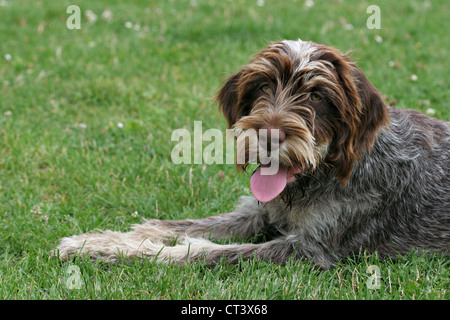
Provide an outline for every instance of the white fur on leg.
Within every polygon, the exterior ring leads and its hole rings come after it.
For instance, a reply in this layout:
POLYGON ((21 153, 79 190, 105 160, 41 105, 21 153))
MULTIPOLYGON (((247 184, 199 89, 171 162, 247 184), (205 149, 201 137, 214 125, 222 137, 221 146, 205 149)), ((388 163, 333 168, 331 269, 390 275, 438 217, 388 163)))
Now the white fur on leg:
MULTIPOLYGON (((187 236, 181 237, 182 242, 174 246, 166 246, 162 241, 168 238, 168 233, 158 232, 154 232, 155 237, 148 239, 143 237, 149 233, 136 232, 136 230, 126 233, 108 231, 104 231, 100 233, 90 233, 63 238, 56 250, 53 254, 59 254, 59 258, 64 261, 68 260, 70 256, 79 255, 81 256, 86 255, 103 261, 108 263, 117 261, 121 257, 132 258, 136 257, 143 258, 147 258, 156 257, 157 262, 168 262, 171 260, 182 262, 188 261, 190 256, 198 256, 206 252, 219 249, 225 249, 228 245, 220 245, 203 238, 191 238, 187 236)), ((169 233, 169 237, 174 235, 169 233)))

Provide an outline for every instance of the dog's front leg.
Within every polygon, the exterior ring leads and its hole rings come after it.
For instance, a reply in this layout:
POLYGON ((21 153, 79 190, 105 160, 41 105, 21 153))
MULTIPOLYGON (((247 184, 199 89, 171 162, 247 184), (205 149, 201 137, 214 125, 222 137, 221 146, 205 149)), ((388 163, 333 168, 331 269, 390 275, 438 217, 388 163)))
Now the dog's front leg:
POLYGON ((133 226, 133 233, 142 240, 147 239, 154 241, 161 242, 167 245, 173 244, 177 241, 182 241, 187 237, 195 238, 218 239, 216 240, 226 239, 239 238, 248 240, 258 236, 264 236, 268 230, 271 222, 269 215, 264 206, 260 204, 252 197, 242 197, 240 205, 232 212, 217 215, 201 219, 167 220, 147 220, 142 224, 133 226))
POLYGON ((109 231, 103 231, 99 233, 90 233, 63 238, 54 254, 59 254, 60 260, 66 260, 69 256, 78 254, 83 255, 88 254, 93 258, 100 259, 107 262, 114 262, 119 255, 131 258, 138 256, 155 255, 155 250, 159 250, 164 246, 172 246, 178 243, 186 244, 194 238, 204 238, 229 239, 233 237, 250 238, 255 237, 266 230, 270 220, 265 208, 253 198, 244 196, 239 206, 233 212, 196 220, 190 219, 174 221, 170 220, 148 220, 140 225, 135 225, 131 231, 124 233, 109 231))
POLYGON ((225 245, 214 243, 205 239, 198 239, 186 238, 184 243, 179 245, 169 247, 161 246, 156 246, 147 251, 145 255, 153 258, 160 262, 166 263, 170 261, 182 264, 188 262, 198 261, 210 266, 223 262, 233 264, 237 264, 242 259, 254 259, 281 264, 285 264, 290 258, 297 260, 304 258, 313 261, 315 265, 323 269, 327 269, 331 267, 335 261, 332 257, 319 250, 316 245, 308 249, 308 245, 304 246, 300 237, 296 235, 287 235, 263 243, 225 244, 225 245))

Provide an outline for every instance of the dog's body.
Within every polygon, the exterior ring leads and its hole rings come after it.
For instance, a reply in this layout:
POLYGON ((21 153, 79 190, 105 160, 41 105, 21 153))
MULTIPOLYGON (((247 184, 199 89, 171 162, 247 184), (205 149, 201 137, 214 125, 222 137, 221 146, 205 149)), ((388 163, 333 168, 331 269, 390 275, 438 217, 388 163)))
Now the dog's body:
POLYGON ((276 176, 287 184, 279 193, 262 184, 272 181, 263 177, 251 187, 258 200, 269 195, 271 199, 264 203, 251 197, 244 197, 235 211, 202 219, 174 221, 148 220, 127 233, 112 232, 92 233, 62 239, 58 249, 61 259, 67 259, 69 255, 89 253, 92 257, 114 262, 121 255, 128 257, 154 257, 160 261, 174 260, 182 263, 189 260, 203 259, 207 264, 213 264, 223 259, 236 264, 240 258, 257 258, 283 263, 291 257, 310 259, 323 268, 330 268, 340 259, 364 249, 386 257, 407 253, 412 250, 447 253, 450 247, 450 123, 429 118, 415 111, 393 109, 384 105, 378 93, 354 64, 344 55, 332 48, 299 40, 275 43, 261 53, 238 73, 229 79, 218 95, 220 106, 230 126, 241 129, 277 129, 282 133, 279 147, 281 172, 276 176), (235 237, 251 239, 256 243, 232 244, 217 244, 207 239, 231 239, 235 237), (177 239, 178 244, 172 245, 171 239, 177 239), (268 192, 261 196, 259 189, 268 192))

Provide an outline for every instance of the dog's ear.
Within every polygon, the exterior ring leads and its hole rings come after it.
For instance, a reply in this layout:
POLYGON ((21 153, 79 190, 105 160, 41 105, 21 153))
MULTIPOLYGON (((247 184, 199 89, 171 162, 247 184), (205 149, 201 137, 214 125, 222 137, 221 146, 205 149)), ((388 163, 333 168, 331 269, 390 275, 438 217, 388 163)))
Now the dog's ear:
POLYGON ((219 110, 225 117, 228 123, 228 127, 232 127, 234 123, 238 120, 239 114, 239 103, 238 81, 242 74, 242 70, 241 72, 235 74, 228 78, 224 85, 216 95, 216 99, 219 103, 219 110))
POLYGON ((356 137, 357 145, 359 152, 363 153, 372 149, 377 133, 382 126, 388 124, 389 118, 389 114, 386 106, 383 101, 379 92, 365 76, 361 69, 354 65, 353 68, 353 78, 356 83, 358 93, 362 108, 356 137))
POLYGON ((335 169, 337 177, 343 185, 347 183, 351 176, 356 161, 367 152, 370 152, 375 140, 377 132, 383 124, 387 123, 389 117, 387 109, 383 102, 379 93, 375 88, 367 79, 363 73, 350 59, 347 55, 343 55, 336 49, 327 47, 319 58, 331 62, 338 78, 341 89, 337 95, 335 105, 338 110, 339 116, 339 124, 335 133, 328 160, 335 169))

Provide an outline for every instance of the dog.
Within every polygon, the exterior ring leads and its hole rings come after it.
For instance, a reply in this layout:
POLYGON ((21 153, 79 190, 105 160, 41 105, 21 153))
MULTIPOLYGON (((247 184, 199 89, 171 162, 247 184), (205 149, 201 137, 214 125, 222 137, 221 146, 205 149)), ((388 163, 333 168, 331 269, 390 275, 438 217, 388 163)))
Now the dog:
MULTIPOLYGON (((333 268, 342 258, 361 252, 378 253, 379 257, 395 257, 415 250, 418 254, 431 253, 448 254, 450 242, 450 123, 430 118, 416 111, 395 108, 385 105, 378 91, 349 57, 332 47, 298 39, 271 43, 238 72, 226 80, 216 97, 219 107, 230 127, 243 131, 266 129, 269 137, 275 132, 279 141, 274 147, 279 153, 279 169, 274 175, 264 175, 260 172, 266 167, 262 164, 252 175, 250 184, 254 196, 242 197, 235 211, 205 218, 174 221, 147 220, 126 233, 103 231, 62 238, 56 252, 62 261, 74 255, 86 255, 107 262, 116 262, 121 257, 154 259, 159 262, 174 261, 181 264, 199 260, 208 265, 214 265, 222 261, 235 264, 244 259, 254 258, 282 264, 291 259, 306 259, 323 269, 333 268), (236 238, 245 239, 246 243, 233 243, 236 238), (229 241, 219 243, 213 239, 229 241)), ((251 147, 244 143, 244 152, 249 153, 251 147)), ((248 167, 245 163, 237 166, 241 169, 248 167)))

